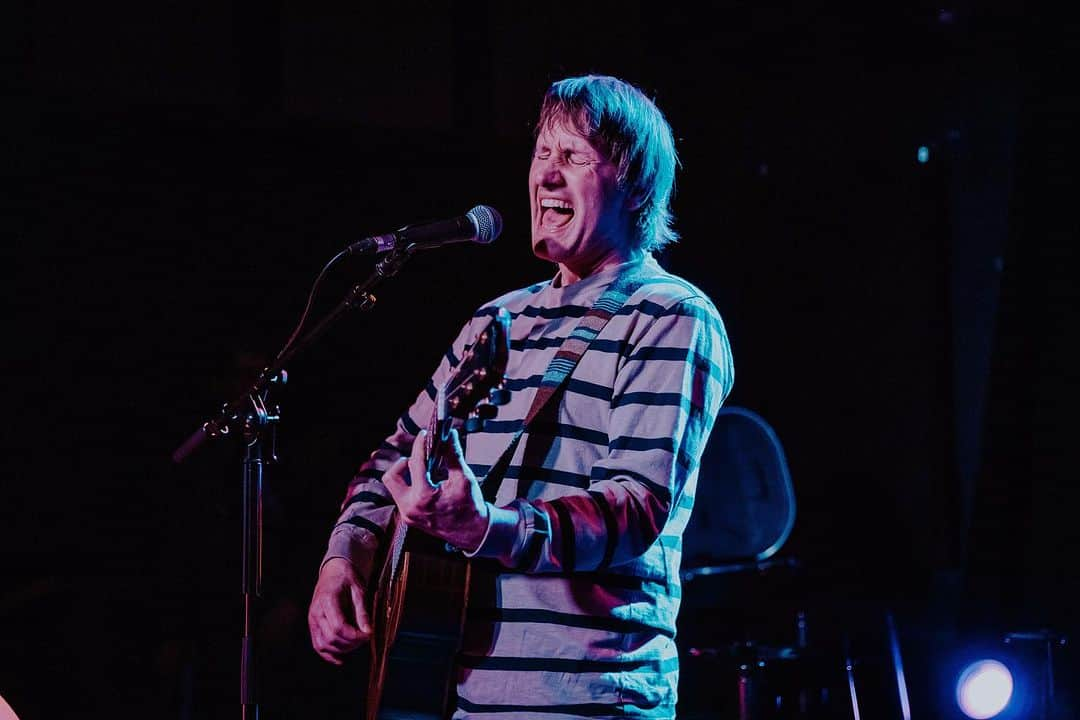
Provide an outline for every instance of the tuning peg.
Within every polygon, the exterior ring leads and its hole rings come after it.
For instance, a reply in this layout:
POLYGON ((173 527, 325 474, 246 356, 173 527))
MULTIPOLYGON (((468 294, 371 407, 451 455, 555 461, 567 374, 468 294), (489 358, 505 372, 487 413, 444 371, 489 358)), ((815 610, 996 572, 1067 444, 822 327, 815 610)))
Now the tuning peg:
POLYGON ((496 416, 498 409, 494 406, 486 403, 482 403, 475 408, 474 411, 475 416, 483 420, 490 419, 496 416))
POLYGON ((489 391, 489 402, 495 406, 501 406, 507 404, 510 399, 510 391, 504 388, 498 387, 489 391))
POLYGON ((471 416, 464 421, 464 429, 466 433, 473 433, 482 430, 484 425, 485 420, 479 417, 471 416))

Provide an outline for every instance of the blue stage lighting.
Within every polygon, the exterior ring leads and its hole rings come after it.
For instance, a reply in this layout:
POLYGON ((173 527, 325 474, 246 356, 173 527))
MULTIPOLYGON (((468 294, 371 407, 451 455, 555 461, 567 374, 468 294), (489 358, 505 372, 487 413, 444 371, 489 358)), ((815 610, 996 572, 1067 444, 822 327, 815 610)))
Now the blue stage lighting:
POLYGON ((930 153, 929 147, 925 146, 920 146, 917 151, 917 159, 920 164, 924 164, 928 162, 930 153))
POLYGON ((1013 694, 1013 678, 1008 668, 1000 661, 989 659, 984 659, 970 663, 961 673, 956 684, 956 700, 962 712, 973 720, 985 720, 995 717, 1006 708, 1013 694))

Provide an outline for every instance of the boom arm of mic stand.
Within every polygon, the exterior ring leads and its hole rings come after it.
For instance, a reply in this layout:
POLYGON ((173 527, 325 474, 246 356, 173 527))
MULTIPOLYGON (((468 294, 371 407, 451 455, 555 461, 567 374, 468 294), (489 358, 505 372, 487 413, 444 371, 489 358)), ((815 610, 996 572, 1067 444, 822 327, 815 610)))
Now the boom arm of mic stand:
POLYGON ((206 421, 180 444, 171 455, 174 463, 181 463, 209 439, 227 435, 240 418, 240 413, 253 397, 258 397, 283 371, 284 367, 298 352, 311 344, 324 333, 327 328, 349 309, 368 310, 375 305, 376 299, 369 290, 390 276, 396 275, 404 263, 412 254, 412 248, 390 253, 376 264, 375 270, 362 282, 354 285, 338 305, 333 309, 310 331, 297 342, 287 347, 260 375, 250 388, 240 397, 225 405, 219 415, 206 421))

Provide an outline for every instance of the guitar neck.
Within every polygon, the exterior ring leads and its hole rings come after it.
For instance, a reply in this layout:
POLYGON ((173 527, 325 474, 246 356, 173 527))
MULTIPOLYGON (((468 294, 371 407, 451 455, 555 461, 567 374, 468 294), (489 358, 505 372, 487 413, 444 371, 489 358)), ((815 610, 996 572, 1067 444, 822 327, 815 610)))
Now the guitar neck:
MULTIPOLYGON (((381 708, 408 709, 410 713, 390 712, 384 717, 443 717, 448 706, 453 658, 459 645, 468 591, 471 564, 458 554, 449 552, 445 543, 424 532, 407 534, 408 528, 395 507, 392 515, 371 612, 373 626, 366 720, 382 717, 381 708), (400 674, 389 666, 402 664, 400 674), (418 663, 428 671, 418 670, 418 663)), ((444 454, 455 419, 462 423, 462 432, 467 432, 484 413, 507 401, 506 393, 496 393, 503 380, 510 349, 510 314, 502 307, 473 341, 450 379, 438 390, 425 441, 427 478, 413 478, 413 482, 442 482, 445 474, 444 454)))
POLYGON ((436 394, 435 405, 428 425, 425 443, 425 455, 429 477, 440 467, 443 448, 448 440, 452 421, 448 414, 448 404, 446 388, 442 387, 436 394))

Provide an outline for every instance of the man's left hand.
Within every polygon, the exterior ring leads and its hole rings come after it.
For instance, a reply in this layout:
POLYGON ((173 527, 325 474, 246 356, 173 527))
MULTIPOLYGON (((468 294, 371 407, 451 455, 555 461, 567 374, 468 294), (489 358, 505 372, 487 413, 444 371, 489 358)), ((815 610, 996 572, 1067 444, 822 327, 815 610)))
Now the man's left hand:
POLYGON ((490 508, 483 497, 478 480, 465 462, 457 429, 451 429, 449 442, 445 446, 443 461, 447 472, 447 477, 436 485, 427 474, 426 429, 415 438, 410 456, 400 458, 383 475, 382 481, 391 493, 406 524, 446 541, 458 549, 470 552, 477 550, 486 532, 490 508))

